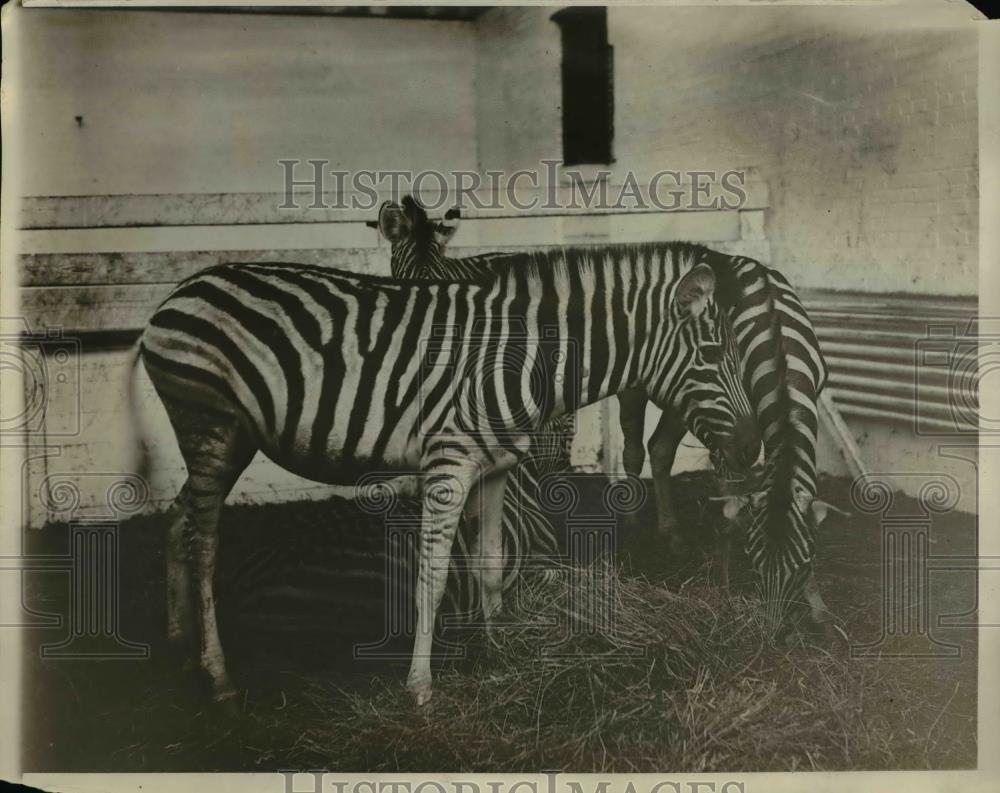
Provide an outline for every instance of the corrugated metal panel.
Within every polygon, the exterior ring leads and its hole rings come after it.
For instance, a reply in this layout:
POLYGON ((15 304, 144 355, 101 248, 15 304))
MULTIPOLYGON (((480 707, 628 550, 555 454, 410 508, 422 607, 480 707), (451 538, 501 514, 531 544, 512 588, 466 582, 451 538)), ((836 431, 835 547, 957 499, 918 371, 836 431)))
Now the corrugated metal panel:
POLYGON ((879 295, 811 290, 799 292, 816 326, 822 350, 830 369, 830 392, 844 416, 882 420, 912 427, 918 435, 978 433, 978 365, 982 341, 978 335, 978 302, 976 298, 918 297, 907 295, 879 295))

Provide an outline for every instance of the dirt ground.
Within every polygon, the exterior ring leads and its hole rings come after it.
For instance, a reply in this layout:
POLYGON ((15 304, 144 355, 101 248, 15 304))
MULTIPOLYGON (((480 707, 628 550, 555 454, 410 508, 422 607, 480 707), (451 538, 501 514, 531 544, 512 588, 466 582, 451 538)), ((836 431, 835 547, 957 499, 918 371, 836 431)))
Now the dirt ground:
MULTIPOLYGON (((232 506, 225 509, 219 575, 219 616, 230 669, 241 691, 236 719, 209 708, 201 680, 183 670, 165 643, 165 600, 162 517, 133 518, 120 528, 120 637, 150 647, 147 660, 41 658, 40 648, 65 639, 66 627, 35 628, 25 632, 25 771, 255 771, 297 767, 297 744, 311 719, 329 718, 330 704, 313 708, 317 680, 330 697, 364 695, 404 679, 410 642, 398 636, 382 648, 395 657, 356 661, 353 650, 359 643, 377 646, 385 631, 381 549, 386 541, 378 519, 363 515, 341 500, 272 506, 232 506), (259 565, 252 592, 241 591, 233 571, 259 565), (330 565, 352 568, 353 574, 331 573, 330 565)), ((974 570, 929 572, 930 629, 937 644, 911 630, 907 638, 884 637, 883 529, 878 516, 855 513, 849 519, 832 513, 818 535, 817 578, 827 604, 838 617, 854 648, 817 648, 815 652, 844 652, 850 665, 891 667, 891 676, 904 687, 872 695, 863 703, 865 728, 878 730, 887 749, 881 755, 820 763, 823 768, 971 768, 976 763, 977 648, 975 629, 976 579, 974 570), (912 692, 905 708, 893 700, 900 689, 912 692)), ((704 585, 718 507, 707 501, 715 486, 704 473, 675 478, 684 533, 694 551, 681 565, 670 559, 655 531, 652 504, 644 505, 635 528, 620 524, 614 534, 618 561, 625 576, 640 575, 675 590, 704 585)), ((976 517, 958 512, 933 516, 930 558, 975 556, 976 517)), ((25 573, 24 606, 36 615, 67 614, 69 576, 58 572, 25 573)), ((68 529, 64 524, 29 533, 29 553, 66 553, 68 529)), ((820 490, 827 500, 850 511, 848 480, 825 479, 820 490)), ((579 510, 592 506, 600 513, 603 478, 595 476, 579 510)), ((750 591, 745 563, 738 558, 734 589, 750 591)), ((799 764, 798 756, 784 763, 768 760, 767 770, 786 770, 799 764)), ((453 661, 459 671, 477 674, 470 661, 453 661)), ((329 747, 330 768, 341 767, 336 747, 329 747)), ((743 767, 710 770, 764 770, 750 759, 743 767)), ((899 509, 916 508, 907 498, 899 500, 899 509)))

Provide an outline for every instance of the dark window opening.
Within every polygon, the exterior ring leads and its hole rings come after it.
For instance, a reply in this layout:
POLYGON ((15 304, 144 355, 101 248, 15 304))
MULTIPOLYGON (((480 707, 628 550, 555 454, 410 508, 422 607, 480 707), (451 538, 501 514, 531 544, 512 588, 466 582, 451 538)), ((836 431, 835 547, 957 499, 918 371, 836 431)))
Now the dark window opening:
POLYGON ((608 44, 607 23, 607 9, 603 7, 573 7, 558 12, 551 18, 560 26, 562 42, 562 111, 563 161, 565 165, 588 164, 606 164, 613 162, 612 151, 614 108, 613 85, 613 48, 608 44))

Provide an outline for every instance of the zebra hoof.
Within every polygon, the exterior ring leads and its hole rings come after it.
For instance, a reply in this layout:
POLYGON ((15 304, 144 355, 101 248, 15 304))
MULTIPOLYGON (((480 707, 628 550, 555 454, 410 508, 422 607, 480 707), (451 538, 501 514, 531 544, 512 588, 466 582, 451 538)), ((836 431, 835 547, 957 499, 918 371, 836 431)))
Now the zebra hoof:
POLYGON ((429 669, 418 669, 415 670, 411 669, 406 682, 406 687, 418 707, 422 707, 428 703, 432 696, 432 678, 429 669))
POLYGON ((418 708, 426 707, 432 698, 433 692, 430 683, 416 685, 409 683, 407 687, 418 708))
POLYGON ((224 709, 231 705, 235 705, 237 696, 237 691, 228 683, 223 686, 217 686, 213 687, 212 702, 224 709))
POLYGON ((221 724, 238 720, 242 714, 242 709, 234 689, 227 692, 221 692, 213 695, 210 710, 209 718, 221 724))

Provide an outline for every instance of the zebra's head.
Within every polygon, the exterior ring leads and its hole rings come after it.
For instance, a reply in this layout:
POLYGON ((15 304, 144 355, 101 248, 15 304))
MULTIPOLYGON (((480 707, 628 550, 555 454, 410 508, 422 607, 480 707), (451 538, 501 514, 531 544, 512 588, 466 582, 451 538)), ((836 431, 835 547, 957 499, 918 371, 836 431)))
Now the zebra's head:
POLYGON ((654 402, 682 416, 686 426, 710 451, 713 463, 720 474, 730 479, 745 477, 760 454, 760 440, 755 416, 743 382, 739 350, 727 311, 715 298, 716 277, 710 264, 701 263, 696 265, 676 282, 670 304, 670 319, 665 344, 658 350, 654 373, 646 388, 654 402))
POLYGON ((424 208, 411 195, 405 195, 399 204, 386 200, 380 207, 377 221, 368 221, 367 226, 377 228, 383 237, 390 243, 392 275, 402 278, 417 278, 427 276, 426 270, 433 270, 433 265, 445 257, 445 249, 458 228, 459 211, 455 209, 449 210, 442 219, 431 219, 424 208))
POLYGON ((831 510, 847 516, 844 511, 823 501, 801 483, 777 480, 782 476, 779 466, 767 463, 763 476, 763 489, 749 494, 723 496, 723 515, 746 532, 746 548, 752 567, 757 575, 764 606, 765 629, 770 633, 779 632, 790 618, 796 618, 808 607, 803 598, 805 586, 813 570, 816 532, 831 510))

